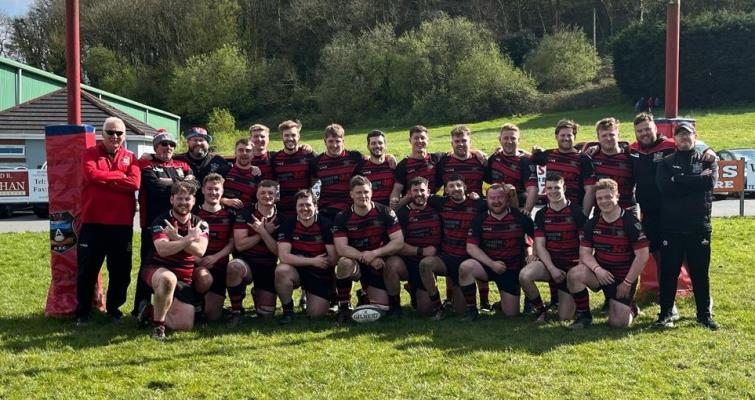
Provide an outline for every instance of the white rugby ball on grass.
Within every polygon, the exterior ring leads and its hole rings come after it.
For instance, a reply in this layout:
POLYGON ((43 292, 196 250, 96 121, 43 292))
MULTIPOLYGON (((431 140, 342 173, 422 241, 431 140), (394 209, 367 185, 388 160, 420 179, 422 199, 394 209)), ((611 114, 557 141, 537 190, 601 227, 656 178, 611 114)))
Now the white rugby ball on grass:
POLYGON ((360 323, 364 323, 377 321, 384 313, 383 308, 379 306, 371 304, 363 305, 356 308, 353 310, 351 317, 355 322, 360 323))

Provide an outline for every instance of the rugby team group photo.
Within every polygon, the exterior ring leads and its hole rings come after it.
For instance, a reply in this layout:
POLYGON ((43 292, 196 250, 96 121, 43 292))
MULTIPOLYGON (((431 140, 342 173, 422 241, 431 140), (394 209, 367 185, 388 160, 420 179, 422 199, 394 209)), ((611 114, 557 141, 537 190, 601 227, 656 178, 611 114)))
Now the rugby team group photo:
POLYGON ((660 135, 651 114, 642 112, 631 121, 631 138, 619 137, 620 121, 609 116, 586 128, 563 118, 553 129, 553 142, 522 150, 519 139, 528 133, 509 123, 500 127, 498 148, 479 150, 473 146, 474 131, 459 124, 448 133, 449 151, 430 153, 430 136, 426 127, 416 124, 405 133, 412 152, 401 160, 390 153, 385 134, 379 130, 347 137, 341 124, 328 125, 321 134, 326 149, 321 155, 300 141, 301 123, 288 119, 273 130, 261 124, 251 125, 248 138, 237 139, 232 156, 211 152, 212 135, 198 126, 183 132, 187 152, 177 154, 178 139, 165 129, 155 132, 152 152, 138 158, 125 147, 126 125, 114 116, 103 122, 101 142, 83 152, 82 223, 77 245, 78 258, 76 326, 89 325, 97 278, 105 259, 108 271, 106 311, 113 323, 122 322, 127 311, 157 340, 167 340, 166 332, 192 330, 197 323, 249 325, 256 319, 277 319, 282 326, 303 318, 329 318, 338 324, 400 318, 410 312, 437 322, 450 316, 471 323, 482 318, 505 320, 523 314, 535 324, 558 321, 571 330, 590 328, 593 320, 589 296, 602 298, 610 327, 628 328, 640 311, 635 299, 641 273, 652 256, 658 268, 660 312, 653 328, 672 328, 680 317, 675 304, 678 277, 685 262, 692 281, 698 325, 713 330, 720 328, 713 318, 709 278, 712 192, 717 177, 716 154, 710 149, 696 150, 697 127, 684 121, 676 126, 672 138, 660 135), (133 227, 137 204, 141 237, 139 266, 132 266, 133 227), (491 281, 501 300, 491 304, 491 281), (135 291, 134 304, 126 304, 129 291, 135 291))

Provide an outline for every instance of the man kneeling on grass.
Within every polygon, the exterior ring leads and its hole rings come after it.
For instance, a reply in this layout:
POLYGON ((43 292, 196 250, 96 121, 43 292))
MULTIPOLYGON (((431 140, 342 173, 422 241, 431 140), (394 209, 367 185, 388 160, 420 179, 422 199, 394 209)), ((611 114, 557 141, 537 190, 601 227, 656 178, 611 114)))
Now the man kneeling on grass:
POLYGON ((642 226, 633 213, 624 211, 618 204, 618 185, 613 179, 601 179, 595 186, 596 202, 602 213, 586 222, 580 244, 580 264, 569 270, 567 277, 567 284, 576 304, 576 319, 569 329, 582 329, 591 325, 592 317, 589 307, 588 287, 594 291, 603 290, 609 302, 608 324, 613 327, 629 327, 634 317, 630 304, 635 292, 637 280, 649 257, 649 243, 642 230, 642 226))
POLYGON ((192 183, 182 182, 175 182, 171 189, 171 210, 157 217, 151 227, 155 251, 150 261, 141 272, 141 278, 154 290, 154 306, 142 303, 139 315, 139 321, 144 324, 150 318, 154 328, 152 338, 162 341, 166 340, 165 327, 174 330, 192 330, 194 322, 194 292, 191 286, 194 266, 197 257, 203 256, 208 246, 209 228, 207 223, 191 213, 195 200, 196 187, 192 183))
POLYGON ((479 319, 479 312, 476 306, 475 292, 475 281, 495 281, 501 296, 501 309, 504 315, 509 317, 518 315, 520 294, 519 273, 522 267, 528 263, 535 261, 530 244, 534 233, 533 221, 519 210, 516 192, 514 186, 495 183, 487 190, 487 212, 477 216, 471 225, 466 242, 467 253, 472 257, 462 262, 459 269, 459 283, 466 303, 465 320, 470 322, 479 319))

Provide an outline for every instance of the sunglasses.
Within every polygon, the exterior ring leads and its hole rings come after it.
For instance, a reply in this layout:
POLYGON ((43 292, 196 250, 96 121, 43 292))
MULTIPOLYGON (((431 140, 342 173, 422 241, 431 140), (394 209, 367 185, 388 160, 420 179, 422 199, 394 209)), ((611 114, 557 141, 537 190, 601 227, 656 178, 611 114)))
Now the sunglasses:
POLYGON ((126 132, 121 131, 105 130, 105 133, 111 136, 115 135, 116 136, 121 136, 126 132))
POLYGON ((159 145, 166 147, 168 147, 175 148, 176 146, 177 145, 171 142, 164 141, 159 143, 159 145))

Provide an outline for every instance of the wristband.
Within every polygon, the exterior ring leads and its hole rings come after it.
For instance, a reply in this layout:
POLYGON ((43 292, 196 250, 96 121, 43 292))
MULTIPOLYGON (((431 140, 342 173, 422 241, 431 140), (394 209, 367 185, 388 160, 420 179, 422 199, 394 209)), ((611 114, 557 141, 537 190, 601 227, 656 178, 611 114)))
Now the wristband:
POLYGON ((624 283, 630 286, 632 286, 634 283, 635 282, 631 282, 629 281, 625 278, 623 282, 624 283))
POLYGON ((588 268, 592 269, 590 270, 595 273, 597 269, 597 268, 601 267, 598 265, 596 265, 588 268))

